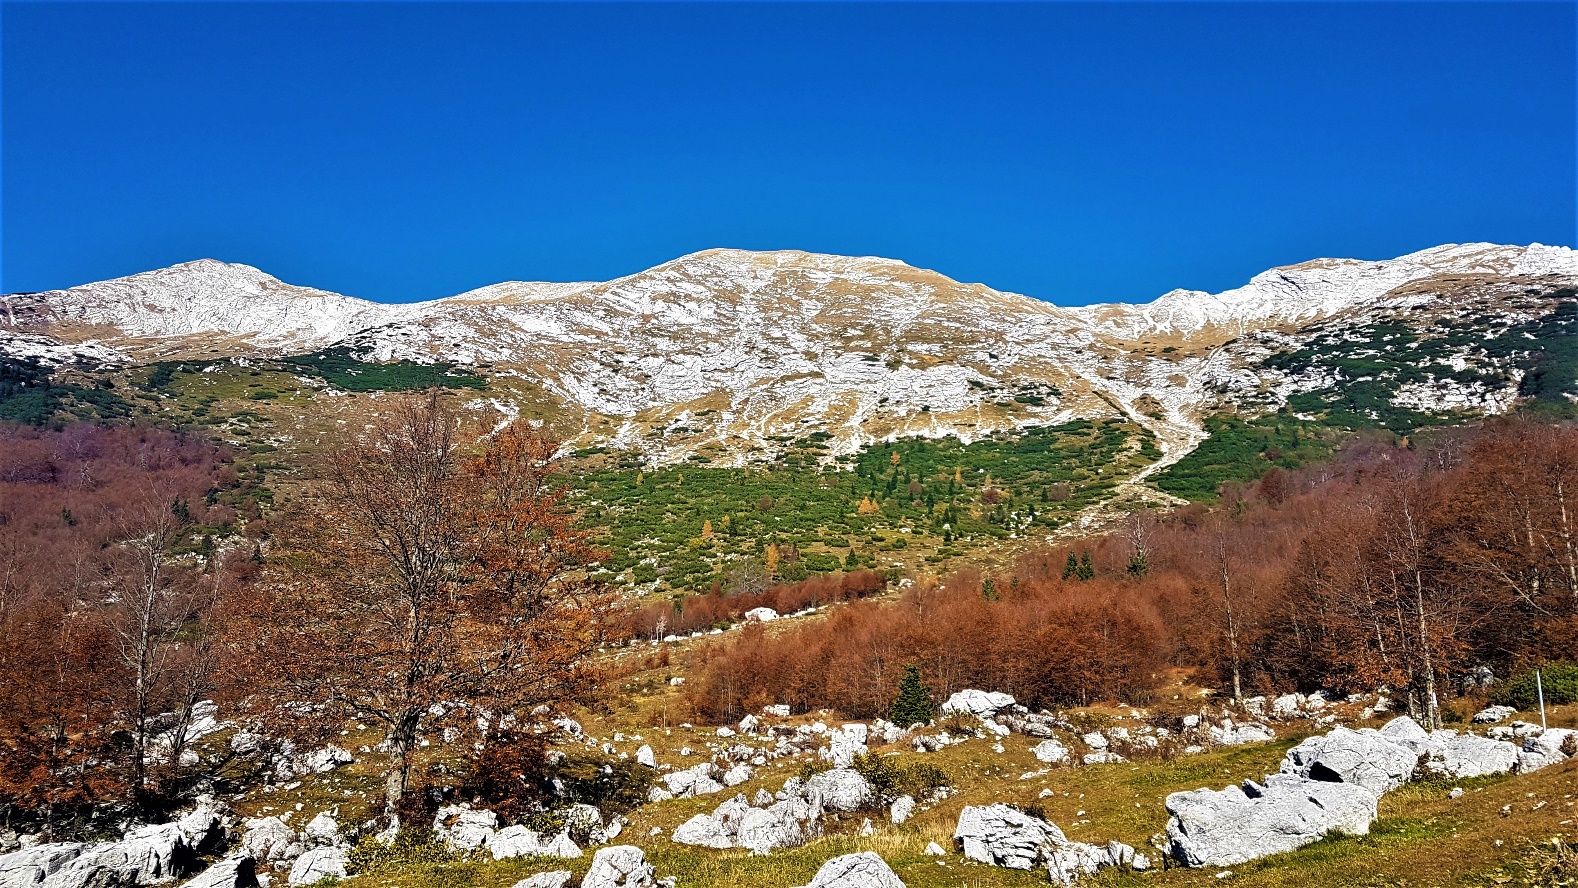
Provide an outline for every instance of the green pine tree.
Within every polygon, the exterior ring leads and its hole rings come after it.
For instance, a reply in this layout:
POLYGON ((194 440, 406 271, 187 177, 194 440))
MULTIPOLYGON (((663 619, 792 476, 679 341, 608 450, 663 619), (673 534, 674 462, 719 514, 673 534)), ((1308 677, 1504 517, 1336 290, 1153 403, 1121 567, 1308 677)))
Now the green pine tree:
POLYGON ((1148 559, 1143 551, 1136 551, 1129 560, 1127 567, 1127 572, 1132 576, 1139 578, 1143 578, 1148 572, 1148 559))
POLYGON ((1078 578, 1083 581, 1095 578, 1095 571, 1088 551, 1081 556, 1078 568, 1078 578))
POLYGON ((1000 597, 995 587, 995 583, 991 577, 988 577, 983 580, 981 589, 983 597, 989 601, 998 601, 1000 597))
POLYGON ((1075 578, 1079 575, 1080 569, 1079 561, 1074 553, 1071 550, 1068 555, 1062 575, 1062 580, 1067 580, 1075 578))
POLYGON ((912 664, 905 667, 905 673, 900 682, 898 694, 890 708, 889 719, 895 724, 905 728, 918 724, 930 723, 934 713, 930 690, 922 683, 918 666, 912 664))

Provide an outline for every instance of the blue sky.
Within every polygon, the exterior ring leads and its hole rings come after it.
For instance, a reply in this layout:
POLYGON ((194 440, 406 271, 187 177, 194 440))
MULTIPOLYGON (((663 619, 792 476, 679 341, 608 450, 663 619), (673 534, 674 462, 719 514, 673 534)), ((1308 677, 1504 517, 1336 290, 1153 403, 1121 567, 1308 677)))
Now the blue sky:
POLYGON ((1150 299, 1173 287, 1223 290, 1268 267, 1320 256, 1390 257, 1447 241, 1575 242, 1575 7, 1572 3, 843 5, 381 4, 5 4, 0 10, 3 46, 0 290, 64 287, 207 256, 257 266, 285 280, 387 302, 439 297, 505 279, 604 280, 712 246, 881 255, 1060 303, 1150 299))

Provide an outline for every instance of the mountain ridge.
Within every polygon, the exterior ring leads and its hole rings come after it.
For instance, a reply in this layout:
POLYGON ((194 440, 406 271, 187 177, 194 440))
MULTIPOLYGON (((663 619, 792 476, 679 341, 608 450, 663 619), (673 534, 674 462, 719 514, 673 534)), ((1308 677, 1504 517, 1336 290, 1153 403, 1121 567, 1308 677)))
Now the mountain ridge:
MULTIPOLYGON (((85 362, 240 359, 341 350, 363 361, 449 363, 475 368, 494 379, 493 394, 474 403, 506 417, 547 402, 562 433, 576 443, 636 451, 658 464, 701 458, 735 465, 771 457, 787 439, 825 432, 832 458, 899 436, 956 437, 963 441, 1081 418, 1120 417, 1154 434, 1163 457, 1146 474, 1173 463, 1205 438, 1204 415, 1241 404, 1274 410, 1290 397, 1331 384, 1331 373, 1264 366, 1274 353, 1297 349, 1318 327, 1337 321, 1361 325, 1390 312, 1409 324, 1459 310, 1447 294, 1477 287, 1483 301, 1507 298, 1526 282, 1578 278, 1578 254, 1566 247, 1461 244, 1436 247, 1388 260, 1319 259, 1261 272, 1241 287, 1215 294, 1175 289, 1148 303, 1063 307, 888 259, 783 251, 704 250, 604 283, 503 282, 428 302, 389 305, 284 283, 252 267, 202 260, 82 287, 6 297, 0 349, 60 363, 77 353, 85 362)), ((1453 389, 1442 383, 1440 404, 1503 409, 1523 369, 1460 342, 1453 389)), ((1410 381, 1406 403, 1430 407, 1435 376, 1410 381)))

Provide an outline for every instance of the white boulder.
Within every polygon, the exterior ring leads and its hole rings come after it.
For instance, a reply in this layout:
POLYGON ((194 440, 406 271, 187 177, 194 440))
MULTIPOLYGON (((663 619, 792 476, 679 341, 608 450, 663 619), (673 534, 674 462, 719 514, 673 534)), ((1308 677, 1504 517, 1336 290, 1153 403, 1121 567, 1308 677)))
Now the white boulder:
POLYGON ((573 872, 566 870, 555 870, 536 874, 514 884, 511 888, 566 888, 573 876, 573 872))
POLYGON ((808 782, 808 791, 814 796, 820 798, 822 807, 841 812, 853 812, 869 805, 875 798, 874 790, 866 779, 857 772, 848 768, 836 768, 812 776, 808 782))
POLYGON ((449 848, 456 850, 474 850, 487 844, 498 827, 498 818, 494 812, 460 805, 445 805, 438 810, 433 825, 434 832, 449 848))
POLYGON ((655 869, 646 860, 643 852, 635 846, 622 845, 604 848, 597 851, 586 875, 581 882, 581 888, 656 888, 655 869))
POLYGON ((748 622, 770 622, 780 617, 779 613, 774 609, 763 606, 751 609, 745 612, 744 619, 748 622))
POLYGON ((1475 714, 1472 718, 1472 722, 1478 724, 1494 724, 1505 720, 1516 713, 1516 709, 1510 706, 1500 705, 1492 705, 1475 714))
POLYGON ((1280 769, 1282 773, 1318 781, 1350 784, 1363 787, 1377 797, 1409 781, 1419 762, 1420 755, 1408 747, 1393 741, 1379 732, 1366 729, 1357 731, 1338 726, 1327 735, 1310 737, 1286 753, 1280 769))
POLYGON ((222 859, 210 866, 195 878, 185 884, 182 888, 255 888, 259 884, 256 874, 256 861, 250 854, 239 854, 222 859))
POLYGON ((342 879, 347 877, 346 863, 347 859, 345 849, 333 847, 324 847, 310 850, 300 856, 291 867, 287 881, 290 886, 310 885, 323 879, 331 877, 342 879))
POLYGON ((1011 695, 999 692, 989 692, 973 689, 966 689, 953 694, 938 708, 941 713, 966 714, 987 718, 1012 707, 1016 701, 1011 695))
POLYGON ((880 856, 873 852, 861 852, 832 858, 822 865, 813 879, 805 888, 905 888, 904 884, 880 856))
POLYGON ((1046 739, 1030 750, 1036 759, 1044 763, 1053 764, 1063 763, 1070 760, 1070 750, 1056 739, 1046 739))
POLYGON ((1171 857, 1188 866, 1229 866, 1308 845, 1335 830, 1357 835, 1366 834, 1377 813, 1377 796, 1362 785, 1315 780, 1283 774, 1269 776, 1264 786, 1250 781, 1218 791, 1204 789, 1170 794, 1164 803, 1170 815, 1166 833, 1171 857))

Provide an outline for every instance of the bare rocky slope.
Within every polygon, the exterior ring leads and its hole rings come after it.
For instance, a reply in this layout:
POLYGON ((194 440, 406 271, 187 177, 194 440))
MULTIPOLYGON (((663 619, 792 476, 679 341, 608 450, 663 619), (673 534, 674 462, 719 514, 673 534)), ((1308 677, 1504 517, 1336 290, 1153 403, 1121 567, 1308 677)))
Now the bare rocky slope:
MULTIPOLYGON (((975 439, 994 432, 1103 416, 1125 416, 1153 431, 1163 454, 1154 471, 1184 456, 1206 436, 1201 417, 1225 406, 1280 407, 1292 396, 1343 382, 1339 369, 1271 360, 1323 341, 1342 343, 1379 320, 1420 328, 1450 316, 1493 340, 1508 299, 1535 294, 1512 313, 1530 322, 1561 309, 1560 293, 1578 278, 1578 253, 1560 246, 1445 245, 1387 261, 1321 259, 1266 271, 1239 288, 1217 294, 1177 290, 1148 303, 1065 308, 889 260, 796 252, 703 251, 615 281, 599 283, 502 283, 443 299, 393 306, 284 283, 252 267, 204 260, 70 289, 2 297, 0 351, 52 363, 232 358, 301 354, 339 347, 366 361, 454 362, 510 384, 475 404, 510 415, 510 394, 525 391, 554 403, 579 442, 639 451, 656 464, 704 454, 716 464, 739 464, 770 456, 785 442, 824 432, 834 457, 878 440, 910 435, 975 439)), ((1389 396, 1413 409, 1497 412, 1511 403, 1526 372, 1515 358, 1457 337, 1449 353, 1430 352, 1443 373, 1414 379, 1389 396)))

